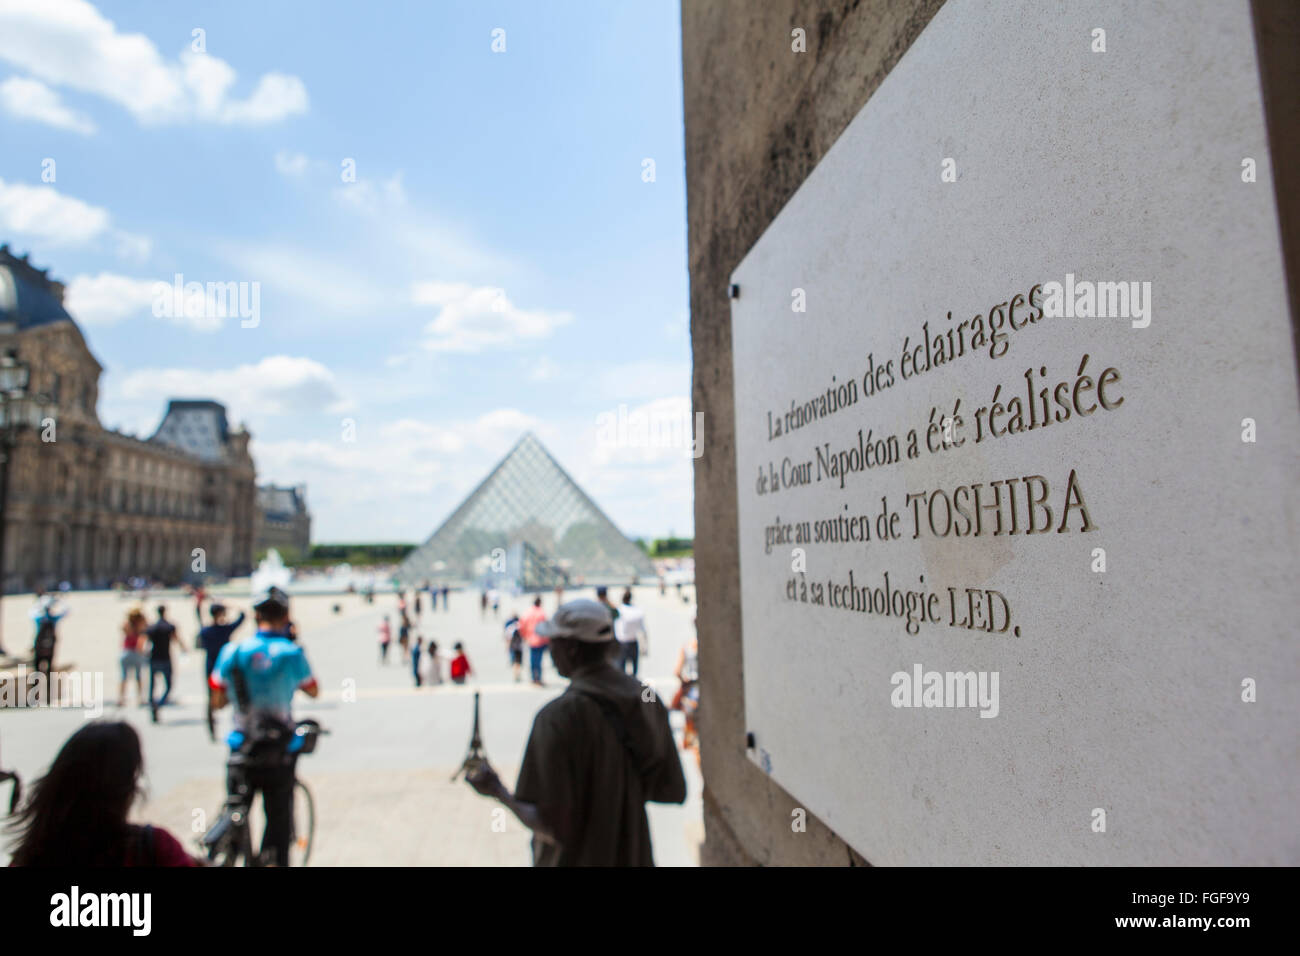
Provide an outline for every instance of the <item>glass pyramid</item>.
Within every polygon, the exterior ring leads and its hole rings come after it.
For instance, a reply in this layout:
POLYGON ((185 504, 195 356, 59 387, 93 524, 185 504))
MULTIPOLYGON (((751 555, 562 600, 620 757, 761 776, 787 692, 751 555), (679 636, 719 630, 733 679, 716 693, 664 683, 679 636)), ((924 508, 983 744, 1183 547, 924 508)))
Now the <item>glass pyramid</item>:
POLYGON ((398 578, 408 584, 449 581, 533 590, 563 584, 626 583, 639 576, 655 576, 653 565, 641 549, 624 536, 531 433, 526 433, 493 470, 421 547, 412 552, 398 569, 398 578))

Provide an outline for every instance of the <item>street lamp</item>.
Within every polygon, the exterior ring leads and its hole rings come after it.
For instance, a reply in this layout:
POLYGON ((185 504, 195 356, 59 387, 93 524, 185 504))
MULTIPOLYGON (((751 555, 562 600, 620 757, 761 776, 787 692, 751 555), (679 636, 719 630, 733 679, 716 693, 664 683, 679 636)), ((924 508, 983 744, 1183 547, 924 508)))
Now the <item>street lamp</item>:
MULTIPOLYGON (((5 573, 5 544, 7 520, 7 504, 9 477, 9 464, 21 430, 27 428, 39 429, 45 420, 53 416, 57 407, 43 395, 28 394, 26 390, 30 381, 30 365, 18 359, 12 352, 0 357, 0 600, 4 596, 5 573)), ((2 633, 0 633, 0 655, 4 654, 2 633)))

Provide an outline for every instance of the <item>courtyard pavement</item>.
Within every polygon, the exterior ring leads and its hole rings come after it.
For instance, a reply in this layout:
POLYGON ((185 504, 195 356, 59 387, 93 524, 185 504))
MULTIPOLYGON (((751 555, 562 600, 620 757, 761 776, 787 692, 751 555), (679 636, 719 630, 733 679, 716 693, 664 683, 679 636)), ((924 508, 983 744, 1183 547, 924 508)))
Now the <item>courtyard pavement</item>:
MULTIPOLYGON (((546 688, 512 681, 501 626, 511 608, 525 609, 532 596, 503 601, 499 619, 481 614, 477 592, 452 592, 449 611, 424 609, 418 630, 447 654, 456 640, 463 642, 477 675, 468 685, 416 688, 396 644, 396 597, 378 593, 372 606, 356 595, 294 597, 293 617, 322 691, 316 701, 298 696, 294 715, 317 718, 330 732, 297 767, 315 797, 317 828, 311 865, 530 865, 528 832, 509 814, 492 814, 499 805, 474 793, 463 781, 450 779, 464 757, 471 731, 473 691, 481 691, 481 728, 486 754, 512 787, 535 712, 565 687, 547 660, 546 688), (385 613, 394 624, 394 641, 387 666, 379 664, 377 626, 385 613)), ((202 653, 174 654, 174 705, 164 708, 157 726, 135 702, 134 685, 128 689, 128 706, 117 708, 121 623, 134 600, 108 592, 80 592, 65 596, 70 615, 60 624, 56 666, 103 677, 104 716, 129 720, 142 734, 148 789, 134 816, 164 827, 189 846, 219 810, 224 796, 224 744, 209 742, 204 721, 202 653)), ((94 711, 66 708, 0 708, 0 767, 17 770, 28 783, 44 771, 60 746, 94 711)), ((693 630, 694 589, 685 588, 686 602, 671 587, 665 597, 649 586, 636 588, 634 601, 645 608, 651 653, 641 659, 641 676, 668 700, 677 686, 672 674, 678 650, 693 630)), ((684 806, 648 805, 656 863, 669 866, 697 865, 701 839, 701 778, 691 754, 682 753, 689 793, 684 806)), ((10 654, 31 655, 30 594, 3 598, 4 645, 10 654)), ((152 621, 154 605, 165 603, 186 648, 192 648, 198 630, 192 600, 175 591, 149 597, 144 607, 152 621)), ((247 582, 238 582, 218 594, 232 609, 247 609, 247 582)), ((219 742, 229 728, 229 710, 218 721, 219 742)), ((0 864, 8 862, 8 840, 0 837, 0 864)), ((589 588, 567 591, 566 598, 594 595, 589 588)), ((670 715, 680 743, 681 714, 670 715)), ((556 597, 546 594, 543 607, 551 614, 556 597)), ((236 633, 236 638, 251 633, 251 620, 236 633)))

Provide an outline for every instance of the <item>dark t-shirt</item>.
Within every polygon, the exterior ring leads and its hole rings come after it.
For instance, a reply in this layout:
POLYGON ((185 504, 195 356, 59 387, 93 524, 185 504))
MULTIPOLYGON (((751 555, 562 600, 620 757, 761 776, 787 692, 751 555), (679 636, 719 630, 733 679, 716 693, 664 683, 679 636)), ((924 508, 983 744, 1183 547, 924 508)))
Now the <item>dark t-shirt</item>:
POLYGON ((150 625, 145 631, 151 642, 151 660, 155 662, 170 662, 170 648, 172 639, 176 629, 169 621, 159 620, 150 625))
POLYGON ((210 676, 214 668, 217 657, 220 651, 229 641, 232 634, 242 623, 245 619, 245 615, 242 611, 235 621, 222 624, 210 624, 202 628, 199 635, 199 642, 206 655, 206 673, 210 676))
POLYGON ((684 777, 664 705, 654 697, 643 699, 644 685, 605 662, 575 673, 568 690, 537 713, 516 786, 516 798, 537 805, 544 820, 556 830, 560 845, 535 836, 533 845, 535 866, 653 866, 653 858, 645 802, 682 803, 687 795, 684 777), (617 731, 593 696, 607 700, 620 716, 640 763, 635 766, 617 731))

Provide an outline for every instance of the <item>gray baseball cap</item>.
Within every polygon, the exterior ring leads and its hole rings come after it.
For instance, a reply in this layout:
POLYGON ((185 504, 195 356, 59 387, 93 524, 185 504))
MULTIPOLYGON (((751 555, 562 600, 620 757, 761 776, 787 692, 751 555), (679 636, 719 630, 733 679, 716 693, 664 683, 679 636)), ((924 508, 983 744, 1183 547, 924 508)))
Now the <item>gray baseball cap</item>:
POLYGON ((538 625, 536 631, 539 635, 550 638, 568 638, 589 643, 600 643, 614 640, 613 619, 607 608, 599 602, 588 599, 575 599, 561 605, 550 619, 538 625))

